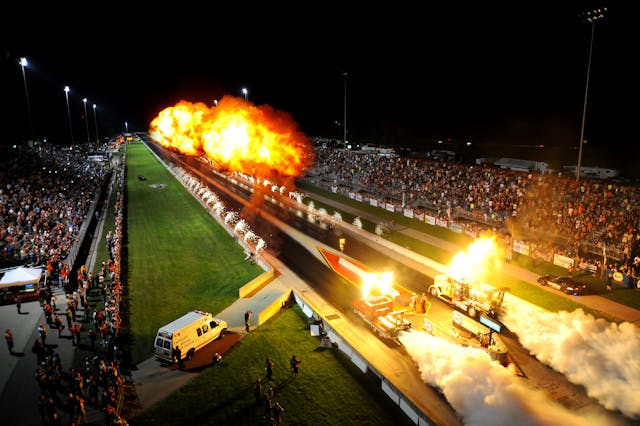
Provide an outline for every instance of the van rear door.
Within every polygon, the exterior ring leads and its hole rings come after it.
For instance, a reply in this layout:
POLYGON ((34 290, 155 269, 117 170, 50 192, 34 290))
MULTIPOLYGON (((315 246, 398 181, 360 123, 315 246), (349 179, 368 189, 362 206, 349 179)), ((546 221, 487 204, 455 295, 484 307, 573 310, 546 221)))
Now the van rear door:
POLYGON ((157 335, 154 347, 155 357, 161 361, 172 362, 172 353, 171 340, 165 338, 157 335))

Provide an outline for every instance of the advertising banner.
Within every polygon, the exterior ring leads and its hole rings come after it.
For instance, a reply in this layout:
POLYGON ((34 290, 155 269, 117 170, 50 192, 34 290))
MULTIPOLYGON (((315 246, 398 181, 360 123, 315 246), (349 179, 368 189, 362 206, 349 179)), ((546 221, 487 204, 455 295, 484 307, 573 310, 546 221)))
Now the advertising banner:
POLYGON ((448 224, 446 219, 437 218, 435 224, 439 226, 444 227, 446 228, 448 224))
POLYGON ((429 215, 425 215, 425 223, 432 224, 430 225, 434 225, 436 224, 436 220, 435 217, 429 215))
POLYGON ((450 229, 456 232, 457 232, 461 233, 463 230, 462 226, 456 223, 451 223, 449 226, 450 229))
POLYGON ((376 207, 378 206, 378 202, 377 199, 373 198, 370 198, 369 201, 370 205, 376 207))
POLYGON ((412 209, 405 208, 404 211, 404 216, 409 218, 413 218, 414 217, 412 209))
POLYGON ((573 265, 573 259, 569 257, 558 254, 554 254, 553 261, 554 264, 561 267, 568 269, 569 267, 573 265))
POLYGON ((528 256, 530 253, 530 246, 522 241, 517 240, 513 242, 513 251, 528 256))

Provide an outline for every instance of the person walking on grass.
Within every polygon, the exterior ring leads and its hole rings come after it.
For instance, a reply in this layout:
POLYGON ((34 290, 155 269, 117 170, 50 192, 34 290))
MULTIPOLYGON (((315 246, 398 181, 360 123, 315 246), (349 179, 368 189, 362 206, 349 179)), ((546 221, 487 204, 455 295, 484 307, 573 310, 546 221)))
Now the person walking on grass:
POLYGON ((267 356, 265 365, 266 377, 267 380, 270 381, 272 380, 273 370, 274 364, 270 358, 271 357, 267 356))
POLYGON ((278 401, 275 401, 272 408, 272 412, 273 424, 278 425, 282 424, 282 414, 283 414, 285 410, 278 401))
POLYGON ((296 357, 295 353, 290 360, 290 363, 291 371, 294 377, 298 376, 300 362, 296 357))

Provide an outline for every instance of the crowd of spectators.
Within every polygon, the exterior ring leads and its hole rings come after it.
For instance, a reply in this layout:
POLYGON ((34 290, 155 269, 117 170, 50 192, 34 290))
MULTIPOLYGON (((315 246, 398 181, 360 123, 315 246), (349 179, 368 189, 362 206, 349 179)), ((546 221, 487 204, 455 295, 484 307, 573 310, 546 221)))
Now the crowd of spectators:
POLYGON ((109 171, 110 163, 89 161, 88 154, 100 148, 94 144, 87 144, 70 146, 61 146, 39 142, 32 145, 20 145, 10 149, 0 165, 0 257, 5 265, 13 261, 22 264, 45 265, 51 261, 56 265, 65 259, 77 238, 93 201, 109 171))
POLYGON ((514 171, 496 167, 490 164, 472 165, 454 162, 381 155, 374 153, 317 147, 316 152, 316 164, 306 175, 312 182, 328 188, 335 187, 342 191, 364 192, 374 197, 425 210, 436 216, 451 220, 460 217, 496 227, 504 226, 508 221, 511 229, 518 229, 522 235, 543 236, 545 241, 552 241, 570 255, 577 255, 581 246, 600 247, 604 246, 612 253, 620 253, 619 264, 633 265, 634 250, 640 240, 640 187, 601 180, 583 179, 578 182, 575 178, 548 173, 514 171))
MULTIPOLYGON (((72 290, 67 298, 69 306, 75 306, 74 300, 78 294, 81 301, 87 301, 89 293, 98 294, 99 301, 94 300, 94 304, 80 303, 84 306, 83 319, 84 326, 78 328, 77 345, 82 341, 92 355, 85 358, 84 368, 76 370, 70 369, 69 377, 77 377, 67 387, 73 394, 73 398, 69 397, 69 401, 85 401, 90 406, 104 413, 106 425, 126 425, 127 423, 120 415, 124 393, 124 379, 121 366, 124 360, 122 347, 119 337, 121 322, 120 307, 124 296, 121 278, 121 250, 124 203, 123 189, 124 185, 124 169, 116 171, 115 224, 114 230, 109 230, 105 237, 108 259, 95 266, 94 271, 89 271, 83 266, 77 270, 77 288, 72 290)), ((72 407, 70 402, 66 407, 72 424, 77 420, 79 425, 85 415, 72 407)), ((58 283, 69 291, 69 280, 58 283)), ((39 373, 44 369, 39 366, 39 373)), ((50 401, 49 393, 45 395, 50 401)))

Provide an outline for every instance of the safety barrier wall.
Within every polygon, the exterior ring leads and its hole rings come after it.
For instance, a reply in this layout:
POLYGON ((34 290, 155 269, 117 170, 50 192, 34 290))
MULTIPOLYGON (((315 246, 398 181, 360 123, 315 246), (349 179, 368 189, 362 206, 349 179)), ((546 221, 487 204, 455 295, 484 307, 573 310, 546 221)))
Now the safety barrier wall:
POLYGON ((268 266, 269 269, 259 276, 249 282, 243 286, 239 290, 239 297, 244 298, 249 296, 271 281, 275 276, 275 270, 270 266, 268 266))

